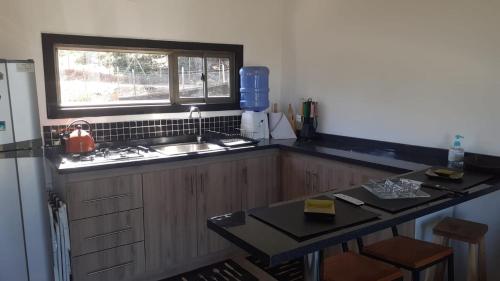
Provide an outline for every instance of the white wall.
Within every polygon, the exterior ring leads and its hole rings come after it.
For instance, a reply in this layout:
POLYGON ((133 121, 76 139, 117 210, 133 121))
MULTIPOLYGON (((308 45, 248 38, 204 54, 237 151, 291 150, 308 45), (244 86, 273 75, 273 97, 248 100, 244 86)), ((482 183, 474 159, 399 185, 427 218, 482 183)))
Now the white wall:
MULTIPOLYGON (((85 35, 203 42, 216 43, 244 44, 244 65, 267 65, 271 71, 270 81, 271 99, 277 101, 281 90, 281 67, 283 0, 268 1, 264 0, 209 0, 77 0, 2 0, 0 10, 0 58, 19 59, 31 58, 35 60, 40 111, 42 125, 66 122, 68 120, 47 120, 46 115, 41 36, 41 32, 85 35)), ((159 118, 169 116, 181 116, 178 114, 149 115, 95 118, 86 118, 90 121, 98 121, 159 118)), ((237 111, 211 114, 229 114, 240 113, 237 111)))
POLYGON ((320 103, 319 131, 329 133, 435 147, 448 148, 453 135, 460 133, 464 135, 466 150, 481 153, 500 155, 500 31, 500 1, 440 0, 310 0, 306 1, 288 0, 286 5, 282 90, 281 100, 282 106, 292 102, 295 106, 301 97, 310 96, 317 98, 320 103))

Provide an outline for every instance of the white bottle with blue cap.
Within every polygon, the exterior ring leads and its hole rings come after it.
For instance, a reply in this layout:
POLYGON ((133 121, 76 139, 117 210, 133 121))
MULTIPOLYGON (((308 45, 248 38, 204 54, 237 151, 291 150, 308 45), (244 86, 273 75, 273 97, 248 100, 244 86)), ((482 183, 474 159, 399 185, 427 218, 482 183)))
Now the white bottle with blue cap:
POLYGON ((450 148, 449 150, 448 157, 448 166, 451 168, 456 168, 460 169, 463 168, 464 164, 464 156, 465 152, 461 141, 464 137, 460 135, 456 134, 453 144, 450 148))

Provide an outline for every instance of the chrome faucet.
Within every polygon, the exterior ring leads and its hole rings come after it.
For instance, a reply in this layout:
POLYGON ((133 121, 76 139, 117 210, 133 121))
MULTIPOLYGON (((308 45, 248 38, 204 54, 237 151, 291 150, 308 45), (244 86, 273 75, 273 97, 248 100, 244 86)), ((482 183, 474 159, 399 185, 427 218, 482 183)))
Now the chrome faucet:
POLYGON ((189 115, 189 119, 192 119, 193 112, 196 111, 198 112, 199 120, 199 132, 197 138, 197 143, 201 143, 202 141, 202 120, 201 113, 200 109, 196 106, 191 106, 190 109, 189 115))

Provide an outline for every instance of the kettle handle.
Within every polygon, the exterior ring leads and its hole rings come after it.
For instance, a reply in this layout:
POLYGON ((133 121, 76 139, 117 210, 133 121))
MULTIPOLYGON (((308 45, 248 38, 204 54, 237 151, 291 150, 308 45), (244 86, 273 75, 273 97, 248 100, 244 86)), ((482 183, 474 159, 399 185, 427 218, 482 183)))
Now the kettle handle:
POLYGON ((76 120, 69 124, 66 128, 66 130, 68 129, 76 123, 78 122, 85 123, 87 126, 88 124, 89 129, 89 133, 92 134, 92 130, 91 125, 88 121, 81 119, 77 119, 79 120, 76 120))

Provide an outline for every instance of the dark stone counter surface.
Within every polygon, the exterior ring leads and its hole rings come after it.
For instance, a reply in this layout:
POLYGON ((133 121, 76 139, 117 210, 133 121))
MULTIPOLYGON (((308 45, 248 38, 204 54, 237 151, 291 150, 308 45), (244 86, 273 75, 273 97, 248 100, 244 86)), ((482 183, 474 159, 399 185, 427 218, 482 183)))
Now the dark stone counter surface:
MULTIPOLYGON (((60 174, 75 173, 87 171, 143 165, 162 163, 225 155, 267 149, 278 149, 346 162, 370 167, 398 172, 421 170, 431 166, 441 166, 446 165, 447 150, 438 149, 383 142, 337 136, 324 136, 320 140, 310 141, 282 140, 264 140, 253 146, 234 148, 228 148, 207 153, 189 154, 120 161, 96 164, 91 162, 77 165, 62 161, 62 154, 52 151, 46 152, 47 158, 60 174)), ((141 145, 157 144, 146 140, 141 145)))
MULTIPOLYGON (((441 210, 493 193, 500 189, 500 182, 495 178, 487 183, 478 185, 470 189, 464 195, 451 194, 441 199, 427 203, 396 213, 389 213, 377 208, 371 207, 365 204, 359 208, 378 214, 378 219, 344 228, 339 230, 326 233, 304 241, 298 241, 284 232, 257 219, 250 214, 252 211, 247 212, 243 211, 223 215, 207 219, 207 226, 212 230, 265 263, 272 266, 301 257, 309 253, 317 251, 379 231, 386 229, 441 210)), ((332 191, 321 194, 317 194, 313 196, 332 196, 332 191)), ((286 201, 275 205, 287 204, 286 201)))

